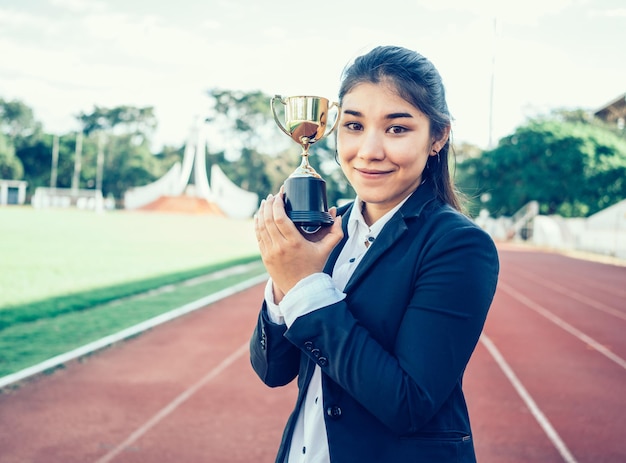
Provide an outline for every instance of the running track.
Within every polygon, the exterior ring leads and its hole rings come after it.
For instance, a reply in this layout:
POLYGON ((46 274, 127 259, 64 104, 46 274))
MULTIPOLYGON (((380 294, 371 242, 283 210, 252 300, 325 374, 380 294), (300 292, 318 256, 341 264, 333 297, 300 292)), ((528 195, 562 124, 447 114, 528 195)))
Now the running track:
MULTIPOLYGON (((262 294, 262 285, 256 286, 72 364, 50 375, 41 376, 0 394, 0 463, 119 463, 272 462, 284 423, 296 396, 294 386, 268 390, 254 375, 249 365, 247 346, 262 294)), ((498 290, 481 340, 466 372, 465 387, 474 429, 479 463, 626 463, 626 268, 509 246, 500 246, 501 274, 498 290)))

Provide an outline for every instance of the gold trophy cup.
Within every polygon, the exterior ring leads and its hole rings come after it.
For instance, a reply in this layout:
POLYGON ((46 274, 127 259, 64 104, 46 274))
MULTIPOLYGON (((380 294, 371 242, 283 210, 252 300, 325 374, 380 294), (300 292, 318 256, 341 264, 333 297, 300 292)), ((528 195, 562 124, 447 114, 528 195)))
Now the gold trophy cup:
POLYGON ((303 147, 301 164, 286 180, 284 184, 285 195, 284 199, 286 212, 290 219, 305 233, 314 233, 322 227, 331 225, 334 221, 328 211, 327 205, 326 186, 325 182, 308 162, 309 149, 311 145, 328 135, 336 128, 339 117, 337 103, 330 103, 328 99, 315 96, 300 96, 284 97, 277 95, 271 99, 270 105, 276 123, 283 132, 303 147), (327 131, 328 112, 333 106, 337 108, 337 114, 333 126, 327 131), (284 115, 285 123, 283 126, 276 113, 276 101, 284 106, 284 115))

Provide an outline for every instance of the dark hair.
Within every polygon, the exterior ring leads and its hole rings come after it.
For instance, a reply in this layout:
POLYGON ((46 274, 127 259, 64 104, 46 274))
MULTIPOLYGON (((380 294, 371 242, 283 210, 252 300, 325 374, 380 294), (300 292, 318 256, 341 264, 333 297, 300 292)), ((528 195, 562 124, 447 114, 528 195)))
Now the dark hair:
MULTIPOLYGON (((445 96, 445 91, 441 76, 433 64, 426 58, 417 52, 396 46, 380 46, 357 58, 343 73, 339 94, 339 102, 341 106, 344 96, 358 84, 387 82, 393 85, 399 96, 414 106, 427 116, 430 121, 430 136, 439 139, 452 123, 445 96)), ((449 171, 448 155, 450 150, 450 138, 436 156, 429 157, 424 174, 432 179, 436 195, 444 202, 458 210, 462 210, 458 194, 455 190, 449 171)))

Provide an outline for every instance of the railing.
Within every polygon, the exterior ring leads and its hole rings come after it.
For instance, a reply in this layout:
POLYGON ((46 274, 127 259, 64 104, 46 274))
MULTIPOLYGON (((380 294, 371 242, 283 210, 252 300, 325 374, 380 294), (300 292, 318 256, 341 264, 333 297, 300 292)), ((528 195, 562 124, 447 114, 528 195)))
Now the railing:
POLYGON ((507 234, 509 239, 518 238, 525 240, 529 240, 532 238, 533 230, 532 224, 533 220, 539 213, 539 206, 537 201, 530 201, 517 211, 512 217, 510 226, 507 234))

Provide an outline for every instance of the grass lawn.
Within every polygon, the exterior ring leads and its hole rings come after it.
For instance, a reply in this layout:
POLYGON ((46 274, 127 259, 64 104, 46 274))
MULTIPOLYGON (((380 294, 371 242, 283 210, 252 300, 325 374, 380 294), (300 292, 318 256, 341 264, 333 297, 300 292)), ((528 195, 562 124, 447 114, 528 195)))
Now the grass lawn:
POLYGON ((200 216, 158 213, 117 211, 100 213, 76 210, 36 210, 29 207, 0 207, 0 377, 9 374, 128 327, 234 284, 264 273, 259 259, 251 220, 234 220, 205 215, 200 216), (245 263, 240 272, 222 274, 216 271, 245 263), (165 286, 167 291, 148 292, 165 286), (213 278, 202 277, 208 274, 218 275, 213 278))
POLYGON ((115 211, 100 213, 71 209, 36 210, 30 207, 13 207, 0 207, 0 310, 8 306, 19 305, 49 298, 207 266, 234 259, 258 254, 252 220, 234 220, 208 215, 191 215, 144 212, 115 211))

